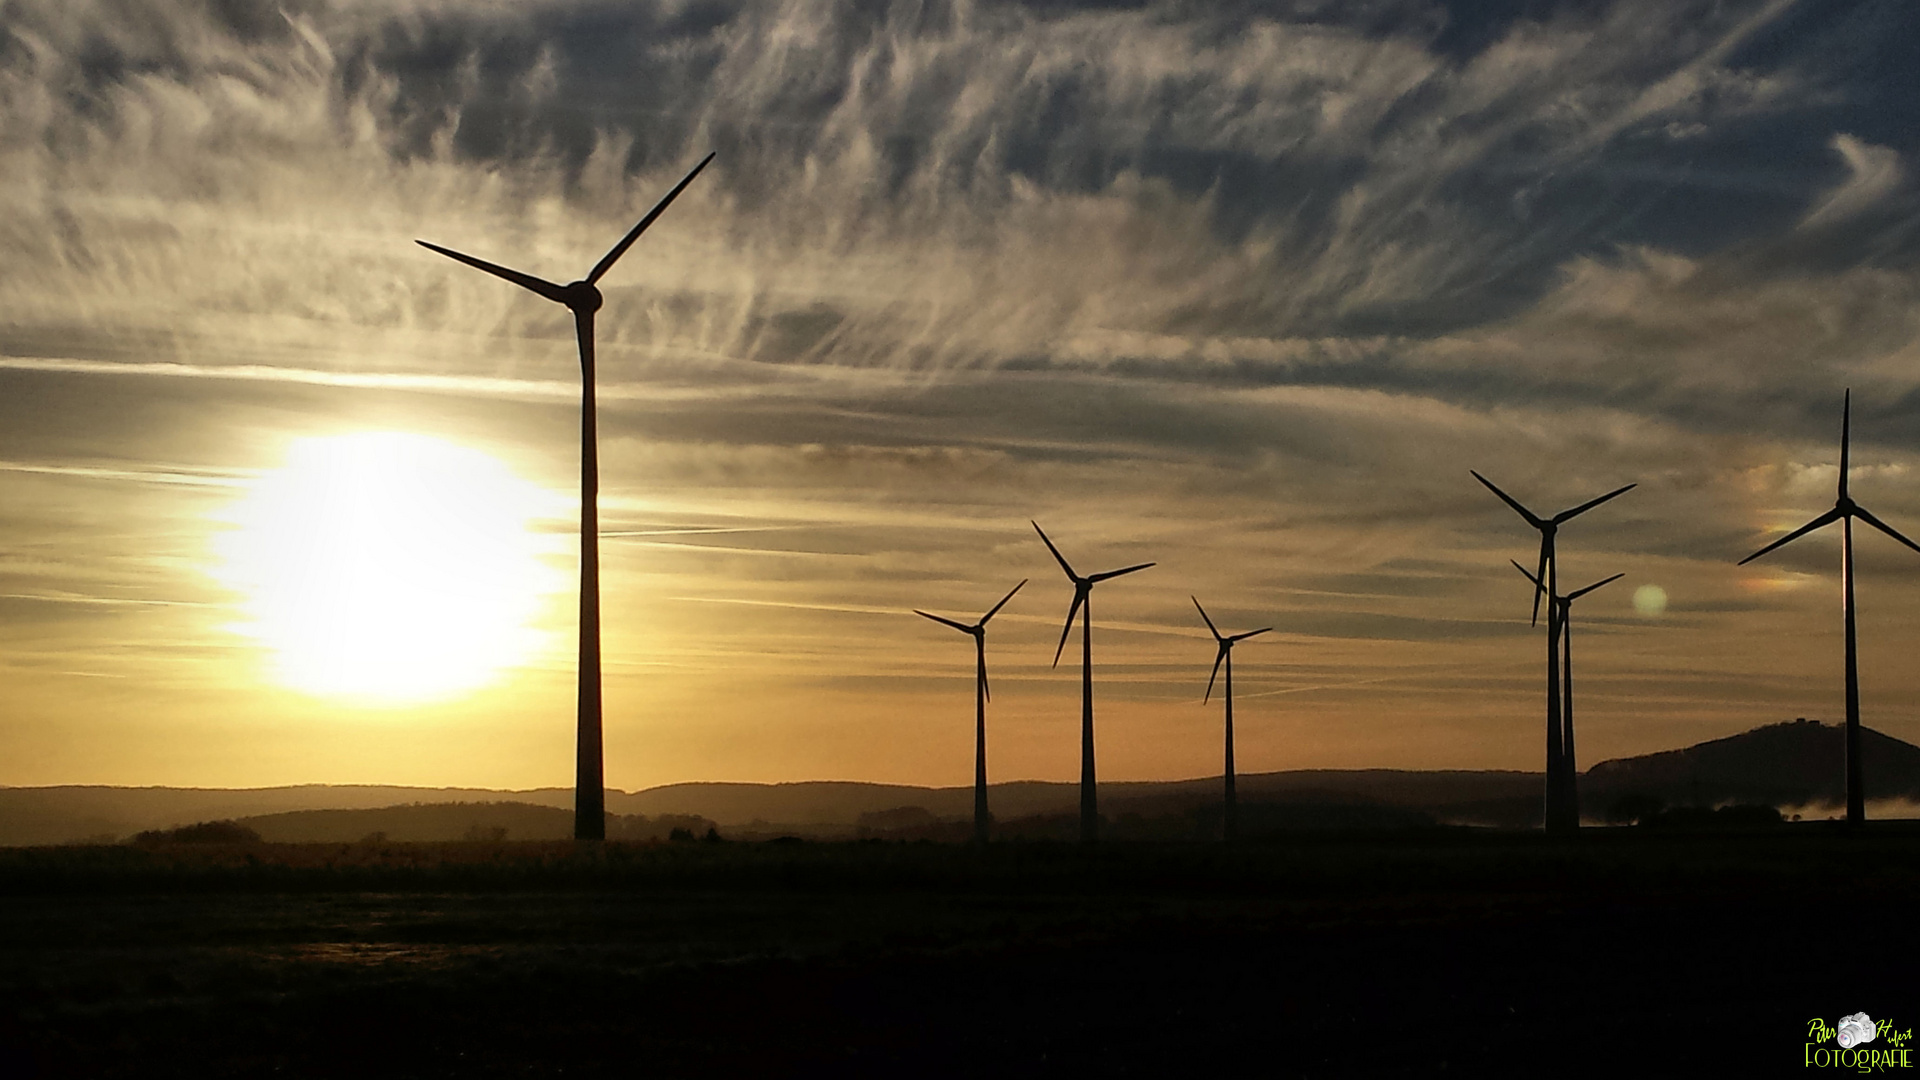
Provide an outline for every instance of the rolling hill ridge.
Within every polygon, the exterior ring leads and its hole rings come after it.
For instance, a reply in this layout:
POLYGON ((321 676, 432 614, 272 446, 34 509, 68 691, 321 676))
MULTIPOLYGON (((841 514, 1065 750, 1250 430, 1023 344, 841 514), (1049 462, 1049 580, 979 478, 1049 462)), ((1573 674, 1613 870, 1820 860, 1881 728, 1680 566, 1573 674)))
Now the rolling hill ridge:
MULTIPOLYGON (((371 832, 459 839, 467 828, 505 828, 516 838, 564 837, 573 798, 571 788, 508 790, 360 785, 302 785, 255 789, 75 786, 0 788, 0 846, 120 841, 140 832, 223 818, 251 822, 268 839, 357 839, 371 832), (467 810, 400 815, 408 824, 390 827, 374 810, 468 806, 467 810)), ((1838 806, 1843 800, 1843 729, 1802 719, 1678 749, 1597 763, 1580 778, 1583 815, 1598 820, 1623 795, 1651 797, 1671 805, 1715 805, 1740 801, 1785 806, 1838 806)), ((657 819, 699 819, 737 833, 847 835, 896 811, 918 809, 928 821, 965 821, 971 814, 972 787, 927 787, 843 781, 769 784, 692 782, 607 794, 607 812, 628 820, 635 837, 652 834, 657 819)), ((1411 811, 1436 821, 1519 827, 1538 822, 1543 777, 1537 772, 1494 770, 1303 770, 1239 775, 1238 784, 1243 804, 1411 811)), ((1218 802, 1218 776, 1174 781, 1102 783, 1101 808, 1109 817, 1192 814, 1218 802)), ((1920 800, 1920 748, 1869 729, 1863 732, 1865 782, 1872 799, 1920 800)), ((990 786, 994 815, 1002 823, 1069 814, 1078 806, 1074 782, 1014 781, 990 786)))

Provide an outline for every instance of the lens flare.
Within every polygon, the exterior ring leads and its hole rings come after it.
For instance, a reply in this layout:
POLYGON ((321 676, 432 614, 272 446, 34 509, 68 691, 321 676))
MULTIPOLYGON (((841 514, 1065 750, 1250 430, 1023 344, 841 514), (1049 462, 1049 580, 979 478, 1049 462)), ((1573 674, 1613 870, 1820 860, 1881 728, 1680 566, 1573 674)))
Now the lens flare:
POLYGON ((1635 612, 1644 617, 1657 617, 1663 614, 1667 608, 1668 598, 1666 591, 1658 585, 1648 584, 1637 588, 1633 594, 1632 601, 1635 612))

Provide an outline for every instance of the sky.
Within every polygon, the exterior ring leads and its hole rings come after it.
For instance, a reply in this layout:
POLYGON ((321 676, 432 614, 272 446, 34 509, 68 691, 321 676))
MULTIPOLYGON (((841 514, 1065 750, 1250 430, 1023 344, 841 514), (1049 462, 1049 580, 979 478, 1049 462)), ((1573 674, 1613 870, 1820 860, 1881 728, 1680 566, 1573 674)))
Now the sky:
MULTIPOLYGON (((970 621, 1028 580, 988 629, 990 778, 1067 780, 1079 776, 1078 640, 1051 666, 1072 589, 1028 523, 1037 520, 1081 573, 1156 562, 1092 594, 1100 777, 1176 779, 1219 773, 1220 702, 1201 703, 1215 649, 1191 596, 1228 632, 1273 626, 1234 651, 1238 768, 1542 768, 1544 633, 1528 624, 1536 533, 1469 475, 1475 469, 1542 515, 1638 484, 1561 531, 1562 585, 1626 575, 1574 606, 1580 764, 1682 746, 1782 720, 1842 718, 1838 528, 1738 567, 1736 561, 1833 505, 1843 391, 1852 390, 1852 495, 1887 523, 1920 538, 1920 14, 1901 0, 1120 3, 0 0, 0 784, 561 786, 572 783, 579 364, 566 310, 414 245, 423 238, 563 283, 580 276, 707 152, 716 159, 600 283, 598 369, 608 785, 833 779, 960 785, 972 780, 972 643, 910 609, 970 621)), ((1920 742, 1920 555, 1864 527, 1857 543, 1863 722, 1920 742)))

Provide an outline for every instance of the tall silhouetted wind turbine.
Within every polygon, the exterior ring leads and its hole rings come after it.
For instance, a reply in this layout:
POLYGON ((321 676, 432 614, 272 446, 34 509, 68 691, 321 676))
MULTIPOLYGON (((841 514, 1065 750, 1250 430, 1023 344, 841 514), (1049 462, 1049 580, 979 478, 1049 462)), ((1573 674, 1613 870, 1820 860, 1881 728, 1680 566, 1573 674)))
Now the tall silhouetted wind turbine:
POLYGON ((985 706, 990 696, 984 650, 984 634, 986 623, 1027 583, 1025 578, 972 626, 916 609, 915 613, 970 635, 975 640, 977 659, 976 695, 976 746, 974 832, 976 842, 985 843, 988 839, 989 820, 986 765, 985 706))
POLYGON ((1845 736, 1847 819, 1849 826, 1858 827, 1864 822, 1864 791, 1862 777, 1856 643, 1856 627, 1852 520, 1857 517, 1918 552, 1920 547, 1850 499, 1848 492, 1850 425, 1850 388, 1843 397, 1843 424, 1837 500, 1833 508, 1784 537, 1769 544, 1739 562, 1743 565, 1806 534, 1839 520, 1843 523, 1843 587, 1846 731, 1845 736))
MULTIPOLYGON (((1562 755, 1567 786, 1566 797, 1576 810, 1579 804, 1577 787, 1578 774, 1574 732, 1574 701, 1571 659, 1571 602, 1623 576, 1616 574, 1563 596, 1555 595, 1549 601, 1556 606, 1561 628, 1560 646, 1562 659, 1562 755)), ((1541 582, 1518 562, 1510 560, 1527 579, 1535 584, 1537 597, 1541 582)))
POLYGON ((1195 597, 1190 597, 1216 640, 1218 649, 1203 702, 1210 699, 1211 690, 1224 660, 1227 676, 1224 685, 1225 731, 1223 838, 1231 843, 1236 837, 1237 812, 1233 734, 1233 709, 1231 652, 1233 644, 1273 629, 1269 627, 1230 636, 1222 636, 1195 597))
POLYGON ((715 156, 711 152, 597 263, 585 278, 563 286, 421 240, 417 244, 513 283, 569 308, 574 316, 583 380, 581 475, 581 524, 575 839, 600 840, 605 836, 600 659, 600 613, 598 571, 596 407, 595 403, 594 314, 604 302, 596 283, 715 156))
MULTIPOLYGON (((1561 725, 1561 696, 1559 690, 1559 619, 1553 605, 1549 604, 1547 667, 1547 733, 1545 795, 1543 810, 1544 824, 1548 831, 1573 830, 1578 828, 1578 809, 1567 800, 1567 792, 1573 780, 1566 775, 1561 725)), ((1567 521, 1635 487, 1629 484, 1550 518, 1540 518, 1475 471, 1471 474, 1541 533, 1541 543, 1534 601, 1533 621, 1537 624, 1541 594, 1552 595, 1557 585, 1557 561, 1554 556, 1557 528, 1567 521)))
POLYGON ((1098 828, 1094 746, 1090 630, 1090 591, 1096 583, 1156 565, 1151 562, 1083 577, 1076 573, 1036 522, 1032 524, 1075 587, 1075 594, 1067 616, 1054 661, 1055 667, 1071 631, 1075 613, 1082 614, 1083 654, 1082 676, 1083 692, 1082 762, 1080 807, 1082 840, 1089 843, 1098 839, 1098 828))

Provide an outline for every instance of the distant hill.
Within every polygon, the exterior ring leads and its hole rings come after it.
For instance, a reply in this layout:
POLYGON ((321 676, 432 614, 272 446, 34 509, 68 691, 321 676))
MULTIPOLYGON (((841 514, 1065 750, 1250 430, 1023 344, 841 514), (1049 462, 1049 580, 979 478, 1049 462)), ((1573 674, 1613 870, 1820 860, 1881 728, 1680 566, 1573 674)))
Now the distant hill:
MULTIPOLYGON (((524 840, 555 840, 571 838, 575 818, 572 810, 512 801, 407 804, 365 809, 330 809, 295 811, 237 819, 236 824, 252 829, 267 842, 352 842, 375 837, 390 841, 524 840)), ((685 829, 697 837, 715 824, 694 816, 662 815, 651 818, 638 815, 612 815, 607 826, 609 840, 665 840, 674 828, 685 829)))
POLYGON ((74 786, 0 788, 0 845, 10 846, 123 839, 141 831, 172 828, 201 821, 245 818, 298 810, 369 809, 412 803, 481 802, 506 800, 571 809, 574 793, 562 788, 509 791, 483 789, 308 785, 252 789, 74 786))
MULTIPOLYGON (((697 814, 734 830, 815 833, 848 829, 866 816, 913 806, 943 821, 971 820, 972 787, 932 788, 850 782, 801 782, 776 784, 693 783, 669 785, 608 799, 609 808, 624 812, 697 814)), ((1236 780, 1241 802, 1333 806, 1376 805, 1425 811, 1441 819, 1524 825, 1530 812, 1535 818, 1542 784, 1541 775, 1510 771, 1303 770, 1241 775, 1236 780)), ((1155 817, 1186 813, 1220 801, 1219 777, 1163 782, 1108 782, 1098 786, 1102 815, 1155 817)), ((1078 813, 1079 788, 1074 782, 1017 781, 990 785, 990 803, 996 819, 1003 822, 1078 813)))
MULTIPOLYGON (((270 840, 353 840, 378 831, 394 839, 460 839, 470 825, 507 828, 514 839, 560 838, 571 833, 572 790, 563 788, 504 791, 481 789, 303 785, 256 789, 124 788, 100 786, 0 788, 0 846, 120 841, 138 833, 216 820, 241 820, 270 840)), ((858 836, 865 817, 915 807, 937 821, 970 821, 973 789, 824 781, 780 784, 693 783, 669 785, 633 793, 609 790, 606 804, 618 831, 621 821, 656 822, 672 816, 704 819, 736 835, 858 836)), ((1430 812, 1440 819, 1520 825, 1538 817, 1539 774, 1498 771, 1312 770, 1240 776, 1242 802, 1329 807, 1385 806, 1430 812)), ((1119 782, 1100 785, 1102 812, 1110 817, 1180 815, 1218 802, 1218 777, 1168 782, 1119 782)), ((1002 822, 1075 814, 1079 803, 1077 783, 1018 781, 991 786, 994 815, 1002 822)))
MULTIPOLYGON (((122 840, 139 832, 227 818, 246 821, 268 838, 355 839, 376 831, 393 838, 458 839, 475 823, 524 839, 569 835, 573 793, 568 787, 525 790, 306 785, 255 789, 122 788, 99 786, 0 788, 0 846, 122 840), (393 810, 406 824, 387 828, 380 817, 343 813, 393 810), (466 808, 458 811, 427 810, 452 803, 466 808), (474 810, 488 804, 517 809, 474 810)), ((1585 772, 1581 782, 1583 813, 1597 820, 1623 795, 1640 794, 1673 805, 1755 802, 1783 806, 1835 806, 1844 801, 1843 728, 1798 719, 1677 750, 1601 762, 1585 772)), ((1239 776, 1241 803, 1278 808, 1259 812, 1266 820, 1389 821, 1424 815, 1436 821, 1520 827, 1539 823, 1542 780, 1540 773, 1496 770, 1300 770, 1239 776)), ((917 808, 936 823, 971 820, 972 787, 930 787, 816 780, 783 784, 685 783, 607 795, 607 809, 616 819, 652 822, 671 815, 708 820, 730 835, 856 836, 890 812, 917 808)), ((1108 818, 1166 819, 1216 806, 1221 792, 1218 776, 1167 782, 1101 783, 1101 811, 1108 818)), ((1864 730, 1866 786, 1872 799, 1920 799, 1920 747, 1864 730)), ((1059 818, 1077 812, 1078 787, 1070 782, 1017 781, 992 785, 990 798, 996 819, 1002 823, 1059 818)))
POLYGON ((567 809, 516 802, 454 802, 386 806, 378 808, 298 810, 236 819, 236 824, 255 830, 267 842, 351 842, 377 835, 392 841, 446 841, 468 839, 550 840, 567 838, 572 835, 573 814, 567 809))
MULTIPOLYGON (((1771 725, 1681 749, 1601 762, 1586 771, 1580 786, 1584 812, 1599 817, 1618 798, 1631 794, 1649 795, 1671 805, 1712 805, 1733 802, 1762 803, 1778 806, 1843 806, 1845 801, 1844 726, 1828 725, 1803 719, 1771 725)), ((1861 732, 1863 781, 1870 799, 1920 799, 1920 748, 1864 727, 1861 732)))

